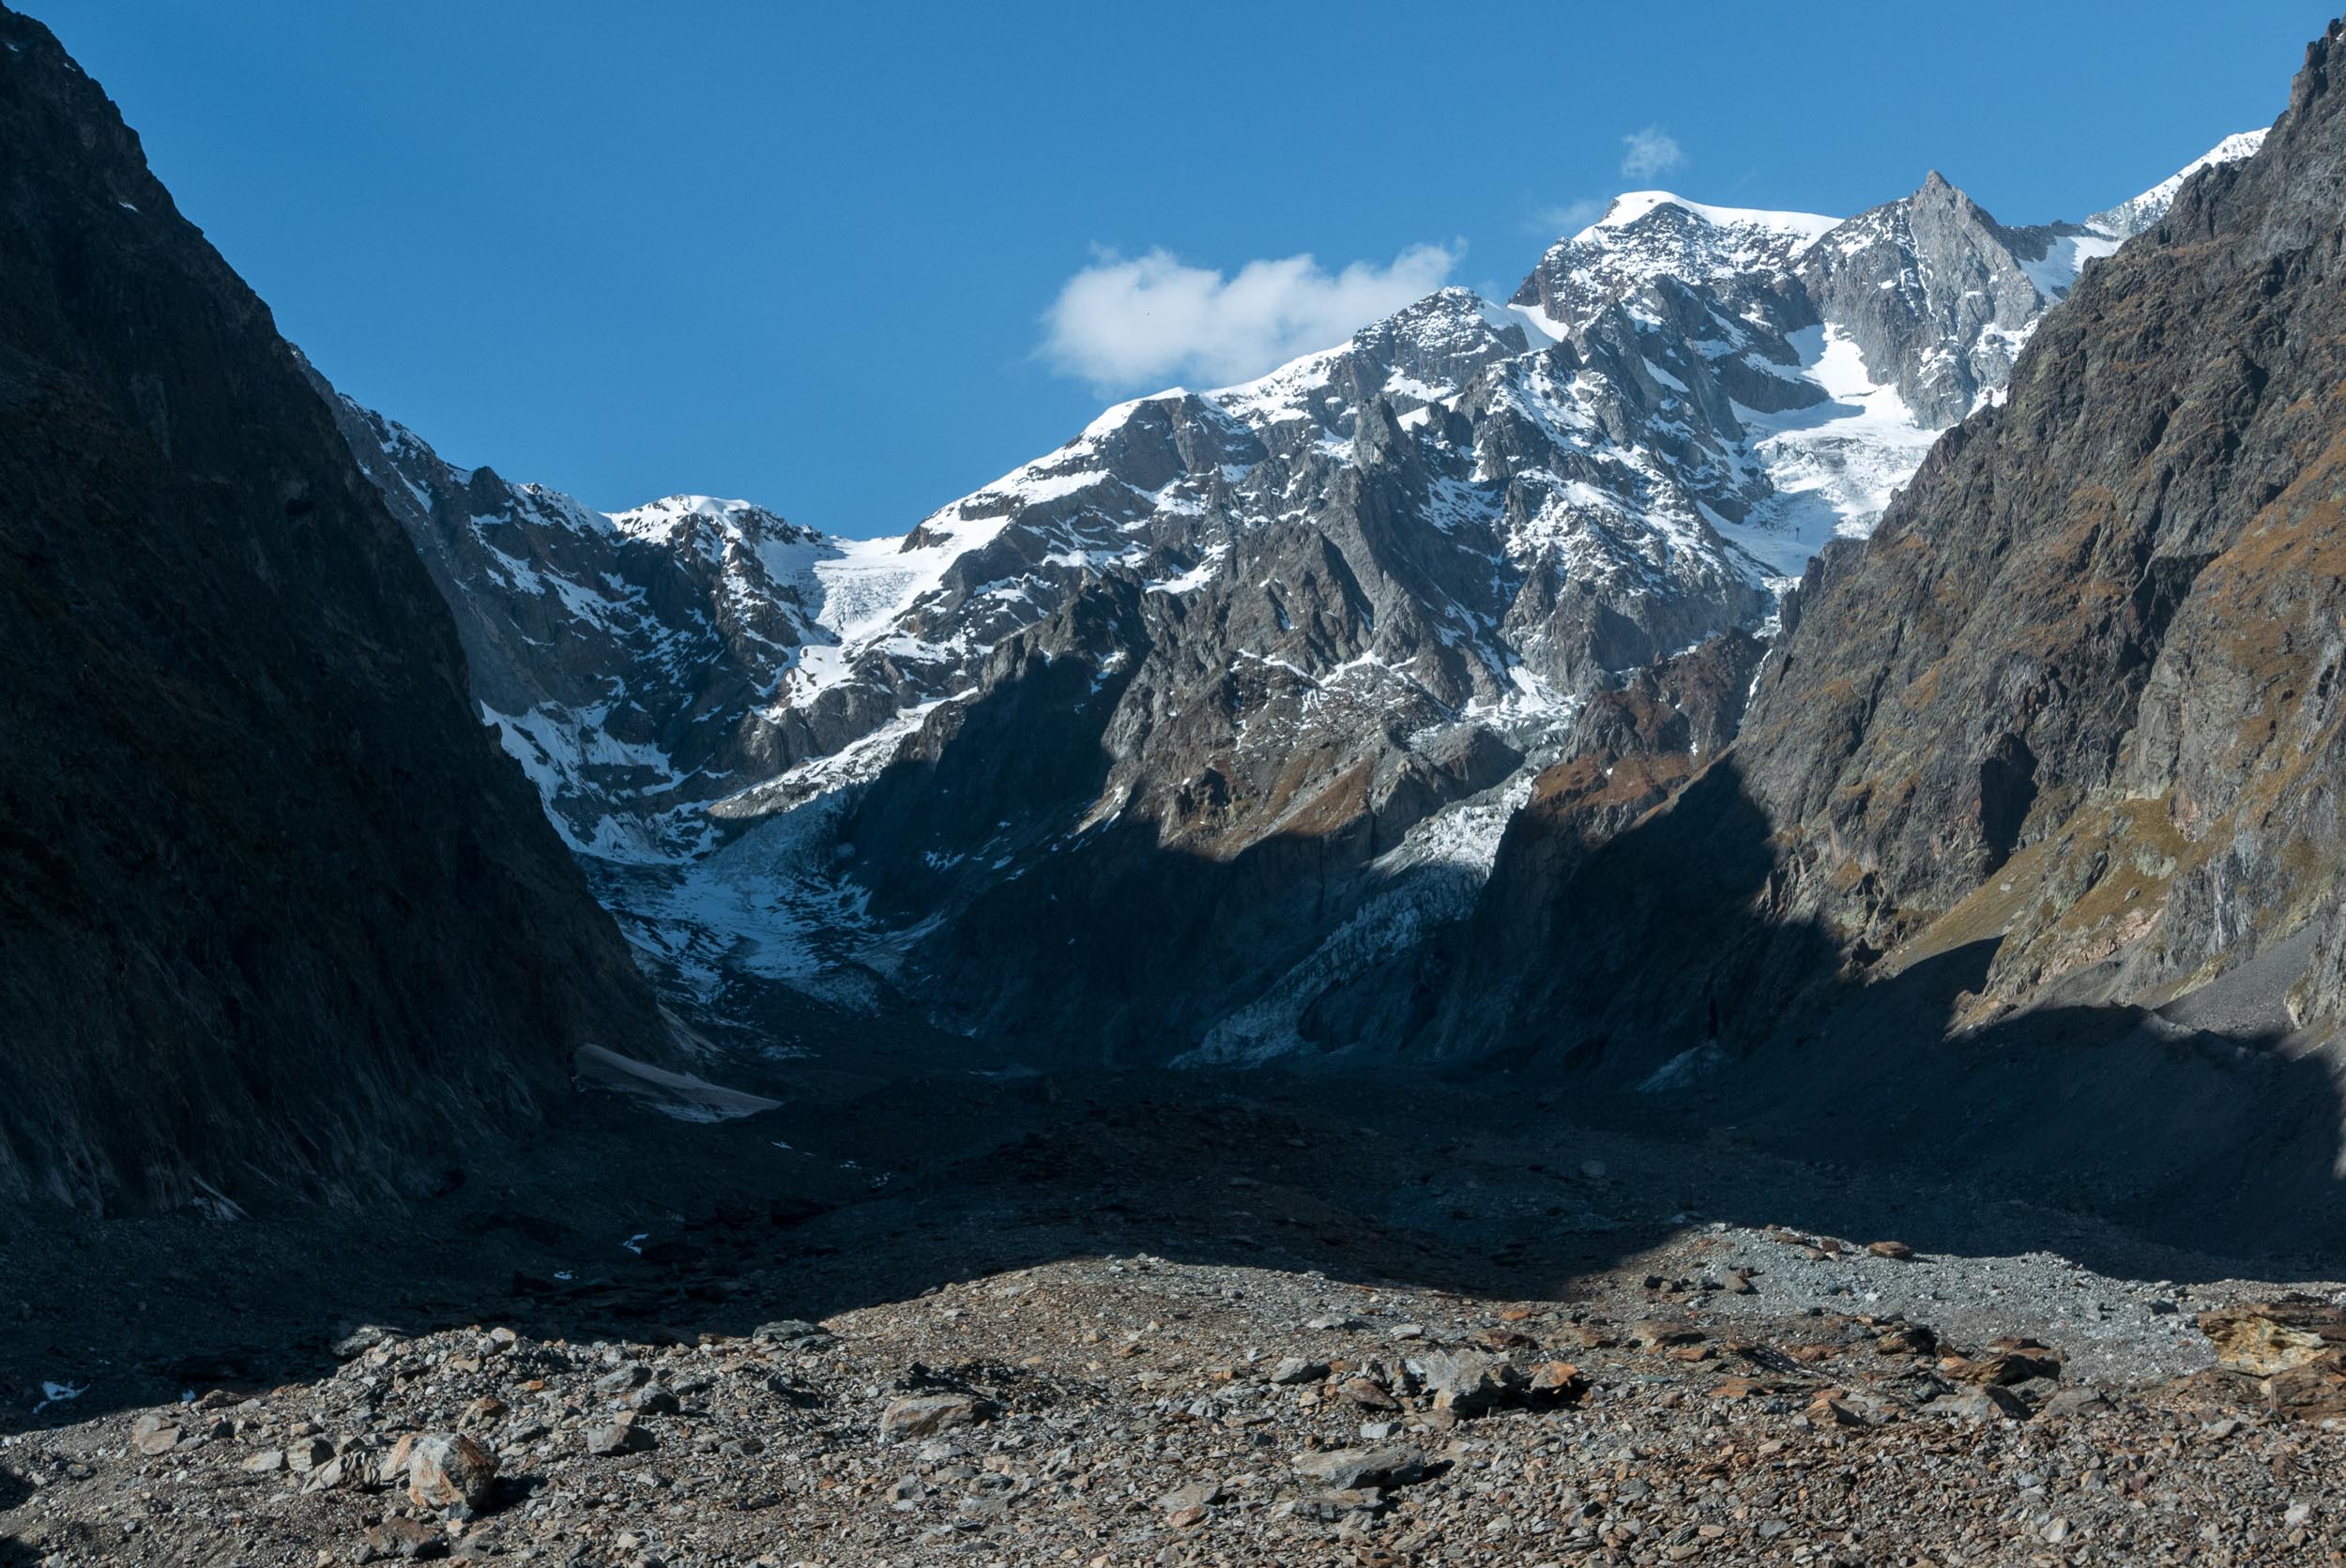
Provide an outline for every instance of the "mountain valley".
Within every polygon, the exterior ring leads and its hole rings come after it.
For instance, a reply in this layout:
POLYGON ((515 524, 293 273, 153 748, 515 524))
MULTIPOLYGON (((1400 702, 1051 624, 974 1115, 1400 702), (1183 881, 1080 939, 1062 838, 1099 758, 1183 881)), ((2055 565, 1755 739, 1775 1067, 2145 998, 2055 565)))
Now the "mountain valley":
POLYGON ((0 474, 9 752, 0 766, 0 1564, 341 1565, 446 1558, 613 1568, 1764 1563, 1819 1568, 2346 1563, 2331 1475, 2346 1442, 2346 21, 2309 45, 2280 117, 2083 220, 2007 225, 1941 175, 1848 219, 1630 192, 1546 251, 1506 299, 1448 286, 1250 382, 1145 395, 889 539, 845 540, 753 502, 679 494, 617 512, 442 456, 417 432, 339 393, 174 204, 116 108, 39 23, 0 8, 0 474))

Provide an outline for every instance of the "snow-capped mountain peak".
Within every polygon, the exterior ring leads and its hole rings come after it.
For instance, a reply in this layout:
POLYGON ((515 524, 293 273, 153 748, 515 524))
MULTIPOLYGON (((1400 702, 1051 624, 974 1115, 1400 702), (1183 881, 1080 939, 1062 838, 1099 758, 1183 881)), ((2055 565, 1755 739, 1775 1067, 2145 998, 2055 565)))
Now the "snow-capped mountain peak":
POLYGON ((1668 279, 1683 284, 1752 283, 1785 270, 1841 220, 1810 213, 1739 208, 1695 202, 1668 191, 1644 190, 1617 196, 1597 221, 1551 246, 1508 303, 1530 315, 1530 324, 1552 341, 1582 328, 1603 308, 1668 279))
POLYGON ((1598 231, 1627 229, 1661 207, 1669 207, 1727 235, 1766 236, 1781 244, 1761 243, 1754 249, 1755 265, 1764 265, 1781 246, 1790 246, 1793 254, 1842 221, 1838 218, 1801 212, 1733 207, 1695 202, 1668 190, 1626 191, 1613 198, 1603 217, 1573 237, 1573 241, 1586 241, 1598 231))
POLYGON ((610 515, 618 531, 638 539, 666 541, 693 527, 711 528, 726 535, 749 539, 817 542, 824 537, 816 530, 789 523, 769 510, 749 501, 695 495, 675 495, 610 515))

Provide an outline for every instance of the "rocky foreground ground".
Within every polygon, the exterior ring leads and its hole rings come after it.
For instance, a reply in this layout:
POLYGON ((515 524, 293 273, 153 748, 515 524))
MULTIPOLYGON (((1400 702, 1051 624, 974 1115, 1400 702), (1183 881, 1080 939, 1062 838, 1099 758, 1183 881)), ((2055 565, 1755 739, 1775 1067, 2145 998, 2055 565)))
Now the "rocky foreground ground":
POLYGON ((415 1335, 363 1326, 336 1345, 340 1369, 318 1380, 264 1389, 189 1390, 183 1401, 9 1438, 0 1449, 0 1562, 331 1565, 439 1558, 588 1565, 1154 1564, 1775 1563, 1823 1566, 2346 1562, 2346 1508, 2334 1500, 2346 1436, 2337 1350, 2346 1316, 2315 1296, 2259 1308, 2270 1286, 2125 1284, 2047 1257, 1958 1258, 1783 1230, 1695 1224, 1564 1302, 1345 1283, 1310 1271, 1169 1262, 1148 1255, 1064 1260, 938 1287, 915 1299, 741 1332, 560 1341, 490 1323, 415 1335))
POLYGON ((585 1094, 569 1131, 435 1173, 434 1196, 339 1208, 0 1221, 0 1567, 313 1568, 433 1558, 604 1568, 1127 1565, 1764 1563, 1791 1565, 2284 1564, 2341 1560, 2334 1261, 2225 1253, 2220 1231, 2116 1222, 2097 1171, 2052 1172, 2025 1192, 1757 1148, 1723 1102, 1695 1136, 1482 1082, 1388 1087, 1345 1077, 1052 1076, 860 1030, 786 1059, 767 1083, 781 1109, 712 1127, 585 1094), (2263 1317, 2232 1310, 2295 1290, 2308 1298, 2263 1317))

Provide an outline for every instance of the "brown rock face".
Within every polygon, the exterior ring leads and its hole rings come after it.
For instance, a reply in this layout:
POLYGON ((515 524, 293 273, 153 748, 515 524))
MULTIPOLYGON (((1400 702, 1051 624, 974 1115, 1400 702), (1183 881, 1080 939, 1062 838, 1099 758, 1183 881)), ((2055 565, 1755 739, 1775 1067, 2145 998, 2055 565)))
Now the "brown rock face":
POLYGON ((175 209, 111 103, 39 24, 0 10, 0 1190, 75 1199, 189 1197, 198 1177, 236 1193, 247 1168, 332 1188, 378 1185, 455 1136, 526 1117, 564 1088, 571 1051, 585 1040, 657 1052, 662 1033, 647 992, 522 777, 480 728, 448 614, 260 303, 175 209))
POLYGON ((2307 1298, 2286 1298, 2277 1302, 2240 1304, 2203 1313, 2195 1321, 2215 1347, 2218 1365, 2227 1370, 2264 1378, 2326 1359, 2335 1360, 2346 1344, 2346 1313, 2327 1302, 2307 1298))
MULTIPOLYGON (((2330 917, 2346 866, 2338 788, 2346 770, 2346 696, 2338 628, 2346 600, 2346 343, 2337 191, 2346 173, 2346 113, 2329 81, 2336 32, 2317 43, 2261 157, 2195 177, 2163 224, 2095 268, 2035 333, 2004 402, 1949 434, 1866 546, 1829 549, 1799 592, 1796 625, 1771 661, 1736 754, 1750 794, 1788 841, 1783 912, 1814 916, 1861 951, 1914 952, 2001 934, 1984 993, 2020 1001, 2096 965, 2095 993, 2157 1002, 2330 917)), ((2320 961, 2301 967, 2297 1022, 2331 1007, 2320 961)))

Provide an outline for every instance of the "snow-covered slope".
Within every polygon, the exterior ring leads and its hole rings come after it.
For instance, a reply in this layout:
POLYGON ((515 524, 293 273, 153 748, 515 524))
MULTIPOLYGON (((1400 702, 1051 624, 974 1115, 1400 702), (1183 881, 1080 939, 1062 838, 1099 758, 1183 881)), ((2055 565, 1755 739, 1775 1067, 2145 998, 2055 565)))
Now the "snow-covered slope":
POLYGON ((2164 217, 2186 178, 2206 167, 2240 161, 2256 155, 2265 140, 2266 130, 2260 129, 2232 134, 2163 181, 2137 196, 2095 215, 2087 221, 2088 227, 2121 240, 2148 229, 2164 217))

